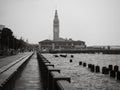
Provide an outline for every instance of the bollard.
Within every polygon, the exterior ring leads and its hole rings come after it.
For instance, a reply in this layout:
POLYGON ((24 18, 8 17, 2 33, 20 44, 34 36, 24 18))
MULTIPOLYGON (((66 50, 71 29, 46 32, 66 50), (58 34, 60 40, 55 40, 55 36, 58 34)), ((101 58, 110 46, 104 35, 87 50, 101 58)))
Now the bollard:
POLYGON ((102 74, 109 74, 109 68, 105 67, 103 67, 102 70, 102 74))
POLYGON ((86 63, 84 61, 83 66, 84 67, 86 67, 86 63))
POLYGON ((115 78, 116 76, 116 72, 113 70, 111 70, 110 73, 110 77, 111 77, 115 78))
POLYGON ((118 71, 117 74, 117 80, 120 80, 120 71, 118 71))
POLYGON ((88 68, 91 68, 92 64, 88 64, 88 68))
POLYGON ((72 59, 70 59, 70 63, 72 63, 72 59))
POLYGON ((91 65, 91 72, 92 72, 96 71, 95 70, 94 71, 95 67, 94 65, 91 65))
POLYGON ((114 67, 114 71, 117 72, 118 72, 119 68, 119 66, 115 65, 114 67))
POLYGON ((98 65, 95 67, 96 73, 100 72, 100 67, 98 65))
POLYGON ((113 65, 109 65, 108 67, 110 71, 113 70, 113 65))
POLYGON ((82 61, 81 62, 80 60, 79 65, 82 65, 82 61))
POLYGON ((71 55, 71 58, 75 57, 73 56, 75 55, 71 55))

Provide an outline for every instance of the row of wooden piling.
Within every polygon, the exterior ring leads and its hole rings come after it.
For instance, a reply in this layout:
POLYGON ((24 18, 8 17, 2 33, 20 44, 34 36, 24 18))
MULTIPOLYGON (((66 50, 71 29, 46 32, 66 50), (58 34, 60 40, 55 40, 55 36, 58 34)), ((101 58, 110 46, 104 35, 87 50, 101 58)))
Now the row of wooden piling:
MULTIPOLYGON (((117 65, 114 66, 110 64, 110 65, 107 66, 109 67, 102 67, 102 71, 100 71, 100 66, 99 65, 89 64, 88 65, 88 70, 89 68, 91 72, 99 73, 102 72, 102 74, 109 75, 109 76, 117 79, 118 80, 120 80, 120 73, 119 66, 117 65)), ((79 65, 83 65, 83 67, 87 67, 87 63, 85 62, 80 61, 79 64, 79 65)), ((74 55, 71 55, 71 59, 69 61, 71 64, 73 62, 72 57, 73 59, 74 55)), ((67 55, 59 55, 62 57, 67 57, 67 55)))
MULTIPOLYGON (((56 68, 54 65, 55 64, 53 64, 43 56, 39 53, 37 53, 37 56, 39 65, 42 75, 44 85, 44 89, 47 90, 77 90, 74 88, 73 87, 70 82, 71 82, 71 78, 69 77, 64 76, 61 74, 61 70, 56 68)), ((54 57, 59 57, 57 56, 56 56, 54 57)))
MULTIPOLYGON (((89 68, 91 72, 99 73, 102 72, 102 74, 108 75, 107 74, 111 76, 109 77, 117 78, 117 80, 120 80, 120 73, 119 66, 117 65, 114 66, 110 64, 110 65, 107 66, 109 67, 102 67, 102 71, 100 71, 100 66, 99 65, 89 64, 88 65, 88 70, 89 68)), ((79 65, 83 65, 83 67, 87 67, 87 63, 85 62, 80 61, 79 64, 79 65)), ((69 62, 72 63, 73 61, 74 60, 70 59, 69 62)), ((75 57, 73 55, 70 56, 75 57)))
POLYGON ((84 66, 82 67, 87 67, 88 65, 88 68, 91 72, 100 73, 100 72, 105 75, 109 75, 110 77, 115 78, 118 80, 120 80, 120 73, 119 66, 117 65, 114 66, 110 64, 110 65, 107 66, 109 67, 104 67, 106 66, 102 67, 102 71, 100 71, 100 66, 99 65, 89 64, 88 64, 85 62, 80 61, 79 64, 80 65, 84 66))

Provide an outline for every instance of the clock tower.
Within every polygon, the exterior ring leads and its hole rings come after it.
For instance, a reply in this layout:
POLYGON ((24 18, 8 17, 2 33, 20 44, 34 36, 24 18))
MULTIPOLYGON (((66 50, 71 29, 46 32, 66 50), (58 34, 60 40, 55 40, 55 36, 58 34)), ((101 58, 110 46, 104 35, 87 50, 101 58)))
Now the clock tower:
POLYGON ((57 10, 55 10, 55 14, 53 22, 53 40, 55 40, 55 41, 59 40, 59 21, 58 17, 57 10))

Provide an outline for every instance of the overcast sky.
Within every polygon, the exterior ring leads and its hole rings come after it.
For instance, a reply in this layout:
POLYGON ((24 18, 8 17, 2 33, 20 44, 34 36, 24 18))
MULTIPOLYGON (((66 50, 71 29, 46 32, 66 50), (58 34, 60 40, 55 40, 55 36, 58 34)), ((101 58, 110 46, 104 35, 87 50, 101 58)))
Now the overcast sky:
POLYGON ((60 36, 64 38, 71 38, 74 40, 81 40, 85 41, 87 45, 120 45, 120 0, 0 0, 0 24, 2 24, 11 29, 16 37, 19 38, 22 36, 26 41, 27 38, 30 43, 37 43, 42 40, 47 39, 52 39, 53 35, 53 20, 56 8, 58 11, 58 15, 60 22, 60 36))

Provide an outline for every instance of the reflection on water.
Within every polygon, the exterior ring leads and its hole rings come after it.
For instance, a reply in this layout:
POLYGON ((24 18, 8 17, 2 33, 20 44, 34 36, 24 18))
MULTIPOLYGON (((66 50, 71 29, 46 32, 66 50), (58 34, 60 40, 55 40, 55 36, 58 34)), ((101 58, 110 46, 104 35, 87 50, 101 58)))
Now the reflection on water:
POLYGON ((110 79, 109 75, 104 75, 101 73, 94 73, 90 72, 90 70, 86 67, 79 66, 79 61, 86 62, 87 64, 91 64, 90 63, 95 65, 99 65, 101 67, 106 66, 107 68, 109 64, 116 65, 120 66, 120 55, 110 55, 94 54, 74 54, 73 62, 71 64, 69 61, 71 58, 69 53, 67 58, 60 57, 56 58, 51 54, 42 54, 56 66, 54 67, 57 67, 61 69, 61 74, 65 75, 66 76, 70 76, 71 78, 71 82, 75 88, 76 87, 79 90, 120 90, 120 81, 115 80, 117 79, 111 78, 110 79))

